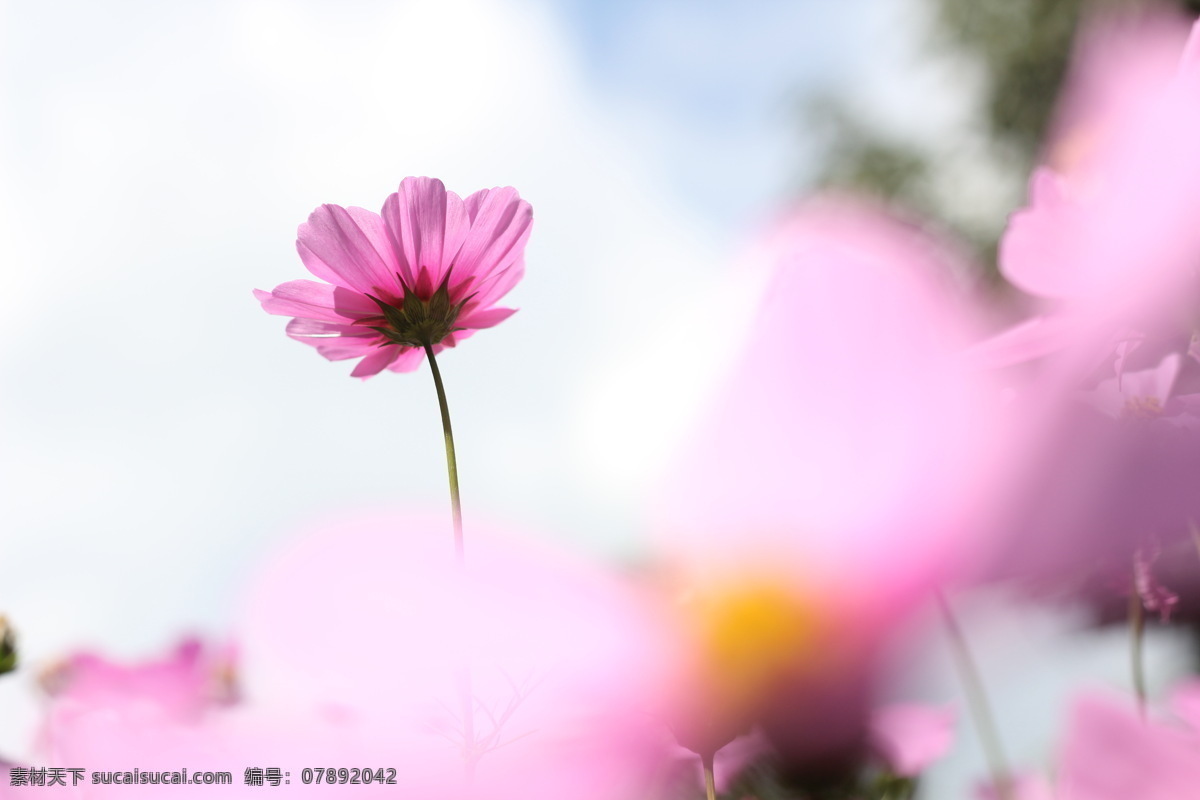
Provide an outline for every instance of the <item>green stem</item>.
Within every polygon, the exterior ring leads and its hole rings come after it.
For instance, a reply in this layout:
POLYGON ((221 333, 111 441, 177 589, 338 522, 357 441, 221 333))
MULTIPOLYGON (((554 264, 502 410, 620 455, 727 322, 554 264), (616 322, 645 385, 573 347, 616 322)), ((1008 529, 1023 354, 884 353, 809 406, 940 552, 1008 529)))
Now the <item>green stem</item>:
POLYGON ((425 344, 424 349, 430 365, 438 398, 444 437, 452 511, 456 557, 460 566, 465 566, 465 555, 460 494, 454 440, 446 396, 439 368, 431 345, 425 344))
MULTIPOLYGON (((438 399, 444 437, 451 501, 456 559, 459 567, 465 573, 465 553, 460 495, 453 433, 444 386, 432 345, 424 344, 424 350, 430 365, 438 399)), ((469 662, 463 666, 458 679, 463 718, 464 758, 468 781, 473 780, 476 764, 480 755, 476 750, 474 726, 473 693, 470 667, 469 662)))
POLYGON ((989 765, 998 800, 1013 800, 1010 775, 995 722, 980 675, 964 634, 953 613, 944 595, 939 592, 937 597, 944 619, 966 698, 979 739, 989 765))
POLYGON ((1137 589, 1135 577, 1135 582, 1131 589, 1129 607, 1129 620, 1131 643, 1131 658, 1132 680, 1140 714, 1145 718, 1147 696, 1144 669, 1143 649, 1145 625, 1145 619, 1142 599, 1137 589))
POLYGON ((704 777, 707 800, 716 800, 714 770, 714 754, 706 754, 701 756, 701 760, 704 777))

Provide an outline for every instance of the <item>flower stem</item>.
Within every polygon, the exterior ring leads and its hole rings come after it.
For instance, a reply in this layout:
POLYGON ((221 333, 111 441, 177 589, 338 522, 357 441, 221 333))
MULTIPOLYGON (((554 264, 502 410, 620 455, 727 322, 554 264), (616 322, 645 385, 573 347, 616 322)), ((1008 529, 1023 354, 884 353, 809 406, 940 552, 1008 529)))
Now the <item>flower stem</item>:
POLYGON ((714 756, 712 753, 701 755, 701 761, 704 778, 707 800, 715 800, 714 756))
POLYGON ((452 428, 446 396, 439 368, 431 344, 425 344, 424 349, 431 368, 438 399, 444 436, 453 521, 456 558, 460 566, 465 566, 465 553, 462 523, 462 516, 456 457, 452 428))
MULTIPOLYGON (((424 344, 424 350, 430 365, 437 394, 444 436, 451 502, 456 560, 461 572, 465 575, 465 551, 463 534, 461 505, 454 440, 446 395, 438 364, 431 344, 424 344)), ((480 754, 476 752, 473 692, 470 666, 469 662, 464 664, 458 676, 459 692, 462 706, 465 768, 468 782, 473 781, 476 764, 480 754)))
POLYGON ((988 762, 997 797, 1001 800, 1013 800, 1010 775, 995 722, 980 675, 964 634, 944 595, 938 592, 937 599, 944 618, 959 674, 976 731, 988 762))
POLYGON ((1140 715, 1144 718, 1146 711, 1146 700, 1147 696, 1144 669, 1143 649, 1145 625, 1145 619, 1142 599, 1135 583, 1131 589, 1129 605, 1130 653, 1133 686, 1137 701, 1140 715))

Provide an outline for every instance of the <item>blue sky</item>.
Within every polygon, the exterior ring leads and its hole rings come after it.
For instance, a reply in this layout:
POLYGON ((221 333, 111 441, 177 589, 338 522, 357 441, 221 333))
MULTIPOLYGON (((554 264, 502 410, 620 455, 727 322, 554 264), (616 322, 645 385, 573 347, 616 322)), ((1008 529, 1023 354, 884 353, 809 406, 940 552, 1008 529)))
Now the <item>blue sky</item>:
POLYGON ((625 110, 627 133, 656 154, 659 167, 680 196, 717 221, 738 226, 751 224, 776 202, 795 193, 811 173, 812 143, 802 128, 801 99, 808 93, 843 86, 870 67, 871 51, 879 49, 872 20, 882 4, 876 0, 736 3, 716 0, 659 2, 562 0, 553 4, 563 15, 578 46, 582 72, 600 100, 625 110))

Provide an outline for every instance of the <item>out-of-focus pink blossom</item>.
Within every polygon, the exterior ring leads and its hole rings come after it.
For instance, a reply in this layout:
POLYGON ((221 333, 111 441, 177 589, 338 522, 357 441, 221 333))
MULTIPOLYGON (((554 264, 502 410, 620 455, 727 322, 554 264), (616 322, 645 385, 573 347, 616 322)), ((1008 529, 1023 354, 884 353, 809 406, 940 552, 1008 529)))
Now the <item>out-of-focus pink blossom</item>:
MULTIPOLYGON (((238 746, 245 743, 234 722, 243 712, 235 706, 235 652, 231 646, 213 647, 193 638, 182 641, 167 657, 126 665, 93 653, 78 653, 46 670, 41 679, 49 697, 34 763, 23 767, 59 769, 66 785, 19 785, 12 788, 12 796, 45 795, 96 798, 124 798, 134 791, 153 791, 156 796, 203 793, 205 786, 148 784, 135 788, 108 781, 93 783, 91 773, 178 772, 186 766, 191 772, 240 770, 246 755, 257 748, 238 746), (64 768, 83 768, 82 781, 78 783, 64 768)), ((233 786, 219 786, 219 790, 237 796, 240 780, 233 786)))
POLYGON ((1001 270, 1015 285, 1047 301, 1042 313, 975 349, 979 360, 998 367, 1041 359, 1035 368, 1020 372, 1012 388, 1012 414, 1026 421, 1028 455, 997 520, 1009 541, 1008 553, 995 561, 998 573, 1039 577, 1054 586, 1079 588, 1084 577, 1106 594, 1137 591, 1151 610, 1166 613, 1172 592, 1155 581, 1145 555, 1161 546, 1169 554, 1185 547, 1189 526, 1200 517, 1200 365, 1193 335, 1200 293, 1200 150, 1200 29, 1172 16, 1104 17, 1083 31, 1048 150, 1049 163, 1032 176, 1030 206, 1014 215, 1000 249, 1001 270))
POLYGON ((1180 18, 1162 15, 1101 19, 1081 35, 1048 151, 1049 164, 1036 170, 1030 181, 1029 205, 1012 216, 998 256, 1003 274, 1021 289, 1052 302, 1047 322, 1023 324, 992 345, 988 355, 999 362, 1023 360, 1070 347, 1097 346, 1096 357, 1132 336, 1153 342, 1175 334, 1192 320, 1200 293, 1196 267, 1200 257, 1200 155, 1195 146, 1200 137, 1200 25, 1190 32, 1180 18))
POLYGON ((1120 701, 1110 697, 1088 695, 1078 699, 1071 714, 1057 771, 1057 800, 1182 800, 1195 796, 1200 780, 1200 737, 1196 730, 1165 720, 1141 718, 1130 700, 1120 701))
POLYGON ((1170 697, 1169 706, 1174 715, 1189 725, 1196 734, 1200 736, 1200 681, 1194 678, 1183 682, 1174 687, 1170 697))
MULTIPOLYGON (((1026 776, 1017 782, 1012 797, 1016 800, 1182 800, 1195 796, 1200 780, 1200 702, 1200 684, 1190 681, 1176 688, 1170 706, 1171 715, 1142 715, 1136 709, 1133 701, 1100 694, 1086 694, 1077 699, 1070 713, 1059 756, 1054 770, 1055 786, 1036 776, 1026 776)), ((981 798, 995 800, 995 792, 983 792, 981 798)))
MULTIPOLYGON (((622 800, 653 787, 667 751, 648 712, 645 628, 626 590, 590 567, 480 525, 465 576, 443 544, 441 518, 391 515, 330 524, 311 533, 270 564, 250 595, 240 632, 239 673, 242 703, 204 706, 208 686, 196 647, 189 644, 164 661, 123 669, 92 656, 74 659, 48 709, 41 766, 84 766, 90 771, 207 770, 233 772, 233 786, 154 786, 155 796, 230 796, 279 790, 290 796, 388 796, 515 800, 622 800), (393 769, 394 784, 303 784, 303 768, 393 769), (279 768, 291 780, 286 789, 245 785, 246 767, 279 768), (469 697, 473 730, 467 739, 463 699, 469 697)), ((56 790, 85 798, 121 798, 135 791, 118 783, 56 790)), ((31 786, 22 793, 55 791, 31 786)))
POLYGON ((647 783, 663 752, 656 747, 643 684, 644 627, 624 590, 594 568, 479 524, 464 576, 444 543, 442 518, 392 515, 330 525, 316 531, 273 562, 254 587, 243 626, 245 693, 266 708, 280 706, 324 719, 333 728, 343 727, 375 754, 401 767, 399 794, 412 797, 606 800, 625 797, 647 783), (472 731, 464 726, 464 669, 469 673, 472 731), (466 779, 468 762, 475 778, 466 779))
POLYGON ((952 708, 912 704, 897 704, 883 707, 875 711, 871 718, 871 738, 874 748, 892 772, 900 776, 915 777, 947 753, 953 742, 956 715, 952 708))
POLYGON ((774 276, 745 349, 716 402, 689 440, 662 493, 656 524, 673 567, 679 607, 674 659, 682 675, 672 682, 679 739, 693 749, 719 747, 754 722, 765 724, 776 747, 798 758, 831 762, 847 749, 865 751, 870 690, 878 647, 895 625, 977 553, 968 531, 989 502, 990 478, 1003 459, 1004 427, 989 379, 962 356, 979 329, 971 306, 949 281, 948 255, 921 232, 845 202, 811 206, 780 225, 763 250, 774 276))
POLYGON ((523 252, 532 225, 532 208, 511 187, 484 189, 462 199, 436 179, 408 177, 401 182, 399 191, 386 198, 381 216, 365 209, 324 204, 298 230, 297 249, 307 269, 323 282, 297 279, 255 294, 266 312, 294 317, 287 327, 288 336, 312 346, 329 360, 362 359, 351 374, 365 379, 385 369, 403 373, 419 367, 427 344, 437 352, 509 317, 515 310, 494 306, 524 275, 523 252))
POLYGON ((236 697, 236 658, 232 646, 215 647, 195 638, 188 638, 178 644, 167 657, 129 665, 114 662, 96 653, 86 652, 77 653, 42 672, 42 685, 60 708, 73 706, 120 709, 141 708, 168 718, 187 720, 199 718, 208 708, 229 702, 236 697))
POLYGON ((989 782, 979 787, 977 793, 978 800, 1055 800, 1056 796, 1050 784, 1044 777, 1034 774, 1021 774, 1010 779, 1005 793, 998 792, 995 786, 989 782))
POLYGON ((1178 383, 1182 356, 1171 353, 1158 364, 1109 376, 1087 389, 1071 379, 1077 375, 1068 367, 1062 373, 1052 364, 1014 393, 1012 416, 1028 420, 1026 467, 1013 475, 1009 497, 993 517, 1007 544, 992 563, 998 574, 1032 577, 1053 586, 1081 588, 1080 579, 1089 579, 1104 594, 1117 595, 1137 590, 1153 612, 1166 610, 1158 601, 1168 597, 1154 581, 1151 553, 1160 549, 1172 558, 1180 552, 1194 554, 1188 533, 1193 520, 1200 520, 1200 422, 1190 397, 1171 397, 1172 387, 1178 383))

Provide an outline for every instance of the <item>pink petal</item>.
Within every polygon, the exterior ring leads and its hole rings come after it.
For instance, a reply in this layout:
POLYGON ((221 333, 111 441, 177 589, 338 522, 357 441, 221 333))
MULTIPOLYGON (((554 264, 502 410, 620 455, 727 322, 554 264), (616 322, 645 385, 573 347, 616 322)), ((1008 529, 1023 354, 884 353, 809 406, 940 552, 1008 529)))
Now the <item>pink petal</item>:
POLYGON ((375 339, 379 337, 378 333, 365 326, 303 318, 295 318, 286 326, 286 333, 293 338, 328 338, 341 337, 375 339))
POLYGON ((1184 78, 1194 81, 1200 80, 1200 19, 1192 27, 1191 32, 1186 43, 1180 63, 1180 71, 1184 78))
POLYGON ((402 348, 395 345, 387 345, 379 347, 360 361, 352 371, 351 376, 365 379, 377 374, 395 361, 400 354, 402 348))
POLYGON ((1071 715, 1059 775, 1059 794, 1072 800, 1175 800, 1195 796, 1196 787, 1200 785, 1200 738, 1191 732, 1170 727, 1152 719, 1143 721, 1134 710, 1132 701, 1118 703, 1107 698, 1087 696, 1077 702, 1071 715))
POLYGON ((390 300, 399 298, 401 294, 396 275, 398 263, 395 253, 380 215, 363 207, 347 207, 347 212, 363 232, 374 250, 388 267, 386 278, 378 287, 383 290, 385 296, 380 299, 390 300), (388 294, 394 292, 394 297, 388 294))
MULTIPOLYGON (((532 210, 530 204, 520 198, 515 189, 504 187, 476 192, 466 199, 465 206, 470 218, 470 231, 454 264, 457 277, 474 276, 482 280, 508 267, 521 259, 532 226, 532 210)), ((489 293, 489 302, 504 293, 489 293)), ((480 290, 478 281, 473 288, 480 290)))
POLYGON ((56 702, 92 708, 118 708, 132 701, 152 706, 168 718, 182 720, 196 719, 205 708, 223 699, 216 694, 218 673, 223 657, 220 651, 215 651, 196 639, 190 638, 181 642, 167 658, 130 665, 115 662, 93 653, 78 653, 53 671, 48 688, 56 702))
POLYGON ((953 708, 908 704, 887 706, 876 711, 871 719, 871 732, 874 745, 894 774, 907 777, 915 777, 948 752, 953 741, 955 714, 953 708))
POLYGON ((481 283, 472 287, 477 293, 476 300, 481 307, 490 305, 505 295, 524 276, 525 266, 523 257, 501 270, 493 273, 481 283))
POLYGON ((1040 358, 1060 350, 1074 340, 1075 329, 1070 320, 1060 317, 1037 316, 1024 321, 995 335, 972 347, 968 352, 980 367, 986 369, 1001 368, 1040 358))
POLYGON ((417 348, 407 348, 402 351, 395 361, 391 363, 388 369, 394 372, 402 373, 411 372, 419 368, 423 361, 425 356, 423 349, 417 348))
POLYGON ((1034 774, 1021 774, 1010 778, 1009 790, 1006 796, 1001 795, 990 781, 979 787, 977 794, 978 800, 1035 800, 1056 800, 1056 795, 1048 783, 1042 776, 1034 774))
POLYGON ((470 224, 463 202, 455 193, 447 191, 441 181, 436 179, 408 177, 402 181, 398 191, 389 196, 384 204, 382 213, 388 237, 399 260, 401 272, 409 286, 415 285, 422 269, 427 271, 433 286, 437 286, 462 246, 470 224))
POLYGON ((357 292, 338 286, 306 280, 295 280, 277 286, 271 293, 255 290, 255 295, 267 313, 335 322, 349 322, 378 313, 378 307, 368 298, 357 292))
POLYGON ((887 591, 913 590, 968 543, 955 526, 988 491, 987 479, 1002 427, 991 406, 987 376, 964 366, 961 349, 975 334, 964 298, 956 298, 934 269, 941 253, 924 237, 865 209, 817 206, 788 221, 767 249, 777 268, 746 347, 720 397, 688 445, 661 496, 659 530, 680 540, 671 548, 681 556, 726 569, 747 559, 794 565, 803 581, 823 580, 845 592, 853 583, 882 608, 898 607, 887 591))
POLYGON ((462 783, 460 695, 454 677, 469 652, 477 738, 497 733, 497 748, 480 759, 474 796, 536 800, 613 800, 649 796, 636 785, 646 764, 636 735, 645 723, 637 671, 640 621, 621 587, 587 564, 494 531, 476 517, 467 538, 467 580, 454 562, 449 526, 443 515, 368 518, 327 526, 291 543, 260 576, 243 619, 246 694, 268 704, 277 699, 293 710, 334 709, 360 732, 358 745, 401 754, 403 764, 395 797, 456 799, 472 795, 462 783), (312 650, 327 630, 337 630, 340 646, 312 650))
POLYGON ((517 309, 497 307, 487 309, 472 311, 457 320, 459 326, 466 328, 483 329, 492 327, 507 319, 516 313, 517 309))
POLYGON ((375 332, 360 326, 354 326, 297 318, 290 322, 286 330, 287 334, 295 340, 316 348, 319 353, 329 360, 342 360, 365 356, 382 342, 382 338, 375 332))
POLYGON ((1186 29, 1179 17, 1163 14, 1104 18, 1080 34, 1050 150, 1058 175, 1043 167, 1032 176, 1030 206, 1014 215, 1000 249, 1002 272, 1027 292, 1069 300, 1076 311, 1100 320, 1160 326, 1190 300, 1188 289, 1200 251, 1200 228, 1194 222, 1200 212, 1200 155, 1193 144, 1200 138, 1200 113, 1196 80, 1188 74, 1191 52, 1185 53, 1182 75, 1179 64, 1186 29))
POLYGON ((1086 266, 1068 251, 1072 237, 1080 237, 1080 213, 1066 196, 1064 180, 1048 168, 1038 168, 1030 178, 1029 206, 1013 214, 999 247, 998 260, 1003 275, 1016 286, 1034 295, 1053 298, 1068 297, 1079 293, 1087 284, 1089 276, 1086 266))
POLYGON ((298 230, 297 249, 305 265, 313 275, 332 284, 355 290, 363 294, 393 294, 398 289, 394 275, 396 268, 394 258, 389 250, 380 250, 379 245, 386 240, 382 220, 371 212, 356 208, 347 209, 334 205, 326 204, 315 210, 298 230))
POLYGON ((1176 686, 1171 693, 1170 700, 1171 708, 1175 715, 1188 724, 1195 734, 1200 734, 1200 680, 1191 678, 1176 686))

